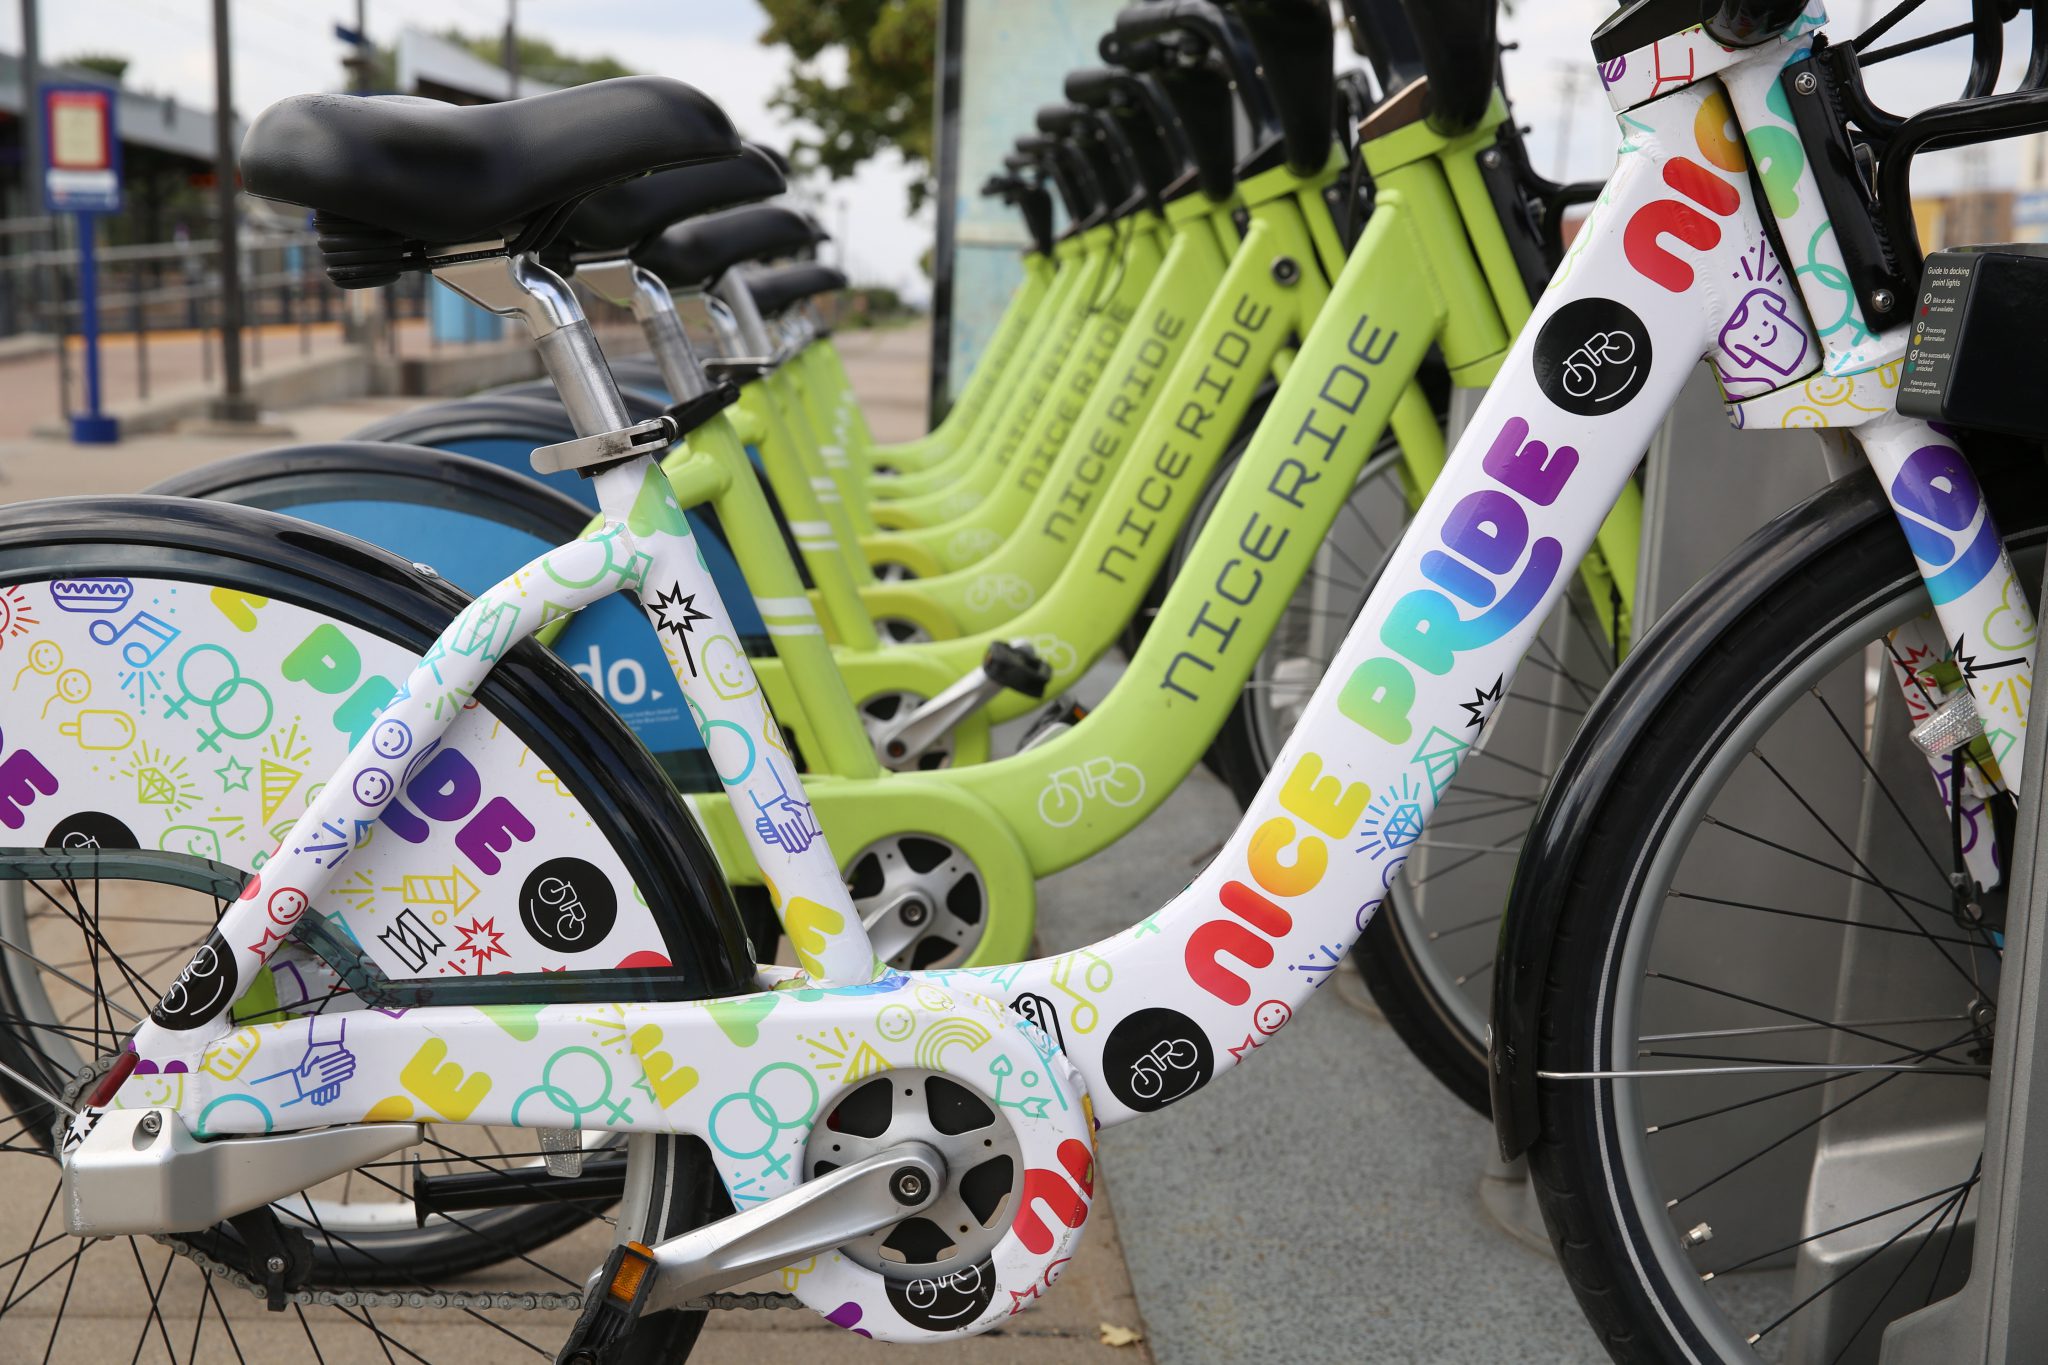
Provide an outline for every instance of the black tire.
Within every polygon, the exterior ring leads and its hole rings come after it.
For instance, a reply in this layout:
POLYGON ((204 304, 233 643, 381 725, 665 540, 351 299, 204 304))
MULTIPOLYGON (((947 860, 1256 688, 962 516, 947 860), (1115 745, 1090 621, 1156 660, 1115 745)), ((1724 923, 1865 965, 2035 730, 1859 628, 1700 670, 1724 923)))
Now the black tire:
MULTIPOLYGON (((1511 923, 1552 916, 1547 965, 1497 996, 1497 1055, 1533 1057, 1536 1137, 1527 1154, 1535 1192, 1565 1276, 1605 1349, 1619 1363, 1759 1359, 1742 1338, 1760 1327, 1767 1333, 1806 1308, 1782 1293, 1761 1309, 1739 1301, 1726 1265, 1717 1270, 1714 1232, 1729 1233, 1739 1212, 1758 1225, 1782 1214, 1755 1196, 1762 1165, 1734 1178, 1747 1147, 1724 1147, 1709 1163, 1716 1210, 1707 1239, 1687 1243, 1671 1227, 1698 1216, 1709 1227, 1692 1183, 1633 1182, 1631 1158, 1676 1124, 1642 1098, 1641 1082, 1569 1079, 1558 1075, 1654 1065, 1635 1056, 1715 1057, 1718 1062, 1748 1062, 1751 1055, 1637 1051, 1606 1035, 1634 978, 1678 976, 1661 957, 1656 972, 1630 972, 1625 965, 1633 943, 1641 909, 1692 893, 1659 889, 1678 858, 1725 808, 1696 804, 1734 788, 1742 764, 1759 759, 1765 740, 1788 733, 1763 715, 1787 716, 1828 678, 1877 677, 1854 641, 1873 639, 1874 624, 1927 609, 1919 572, 1874 480, 1860 474, 1815 497, 1810 507, 1834 504, 1795 527, 1792 513, 1761 533, 1674 610, 1629 659, 1579 735, 1529 837, 1525 856, 1509 912, 1511 923), (1775 533, 1789 570, 1754 568, 1775 533), (1537 993, 1536 1016, 1524 1020, 1513 1003, 1523 990, 1537 993), (1840 509, 1862 498, 1860 522, 1840 509)), ((2048 509, 2036 487, 2024 496, 1991 499, 2010 550, 2039 550, 2048 509)), ((1673 1085, 1690 1086, 1686 1123, 1731 1114, 1730 1077, 1701 1077, 1657 1083, 1656 1102, 1667 1105, 1673 1085)), ((1743 940, 1743 953, 1764 978, 1777 939, 1743 940)), ((1893 1210, 1851 1203, 1827 1206, 1827 1216, 1868 1221, 1893 1210)), ((1931 794, 1901 787, 1906 805, 1892 804, 1901 821, 1918 802, 1939 810, 1931 794)), ((1923 1292, 1939 1298, 1943 1268, 1955 1269, 1945 1248, 1923 1292)), ((2018 580, 2030 590, 2040 573, 2038 555, 2022 560, 2018 580)), ((1921 1294, 1916 1280, 1882 1290, 1871 1311, 1897 1293, 1921 1294)), ((1772 918, 1762 932, 1789 935, 1810 931, 1772 918)), ((1822 982, 1809 1009, 1825 1010, 1831 983, 1822 982)), ((1703 844, 1688 879, 1721 847, 1703 844)), ((1502 960, 1529 958, 1509 935, 1502 960)), ((1854 1328, 1857 1334, 1881 1331, 1886 1316, 1854 1328)), ((1721 1136, 1709 1127, 1687 1136, 1694 1143, 1721 1136)), ((1845 846, 1839 860, 1867 869, 1845 846)), ((1847 1344, 1870 1346, 1871 1336, 1851 1335, 1847 1344)), ((1796 1160, 1797 1147, 1767 1155, 1796 1160)), ((1945 852, 1937 819, 1932 846, 1945 852)), ((1793 896, 1805 910, 1828 908, 1793 896)), ((1967 1262, 1967 1237, 1956 1254, 1967 1262)))
MULTIPOLYGON (((241 588, 352 623, 418 652, 425 650, 469 600, 445 584, 420 578, 401 561, 369 545, 284 517, 225 504, 160 498, 125 498, 17 504, 0 510, 0 584, 61 577, 153 576, 241 588)), ((568 667, 530 640, 508 652, 478 694, 579 797, 654 905, 670 967, 635 982, 632 989, 671 999, 699 999, 750 992, 754 957, 715 856, 650 754, 568 667)), ((376 1245, 314 1246, 318 1281, 326 1284, 407 1286, 488 1266, 553 1240, 590 1220, 588 1206, 543 1205, 501 1209, 423 1230, 379 1232, 376 1245)), ((663 1202, 652 1224, 674 1231, 724 1196, 701 1153, 665 1157, 663 1202)), ((55 1092, 72 1078, 52 1073, 38 1046, 0 1026, 0 1059, 55 1092)), ((47 1151, 53 1112, 47 1102, 0 1074, 0 1092, 47 1151)), ((21 1019, 7 974, 0 971, 0 1018, 21 1019)), ((238 888, 243 871, 204 863, 238 888)))

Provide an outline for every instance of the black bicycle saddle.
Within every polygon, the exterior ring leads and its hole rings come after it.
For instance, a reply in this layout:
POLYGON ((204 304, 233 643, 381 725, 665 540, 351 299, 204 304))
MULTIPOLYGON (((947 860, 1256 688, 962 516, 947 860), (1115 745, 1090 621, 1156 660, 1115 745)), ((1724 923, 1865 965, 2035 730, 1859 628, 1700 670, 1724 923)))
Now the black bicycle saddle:
POLYGON ((675 288, 706 288, 737 264, 789 256, 814 245, 816 229, 807 216, 796 210, 778 205, 753 205, 686 221, 645 242, 634 254, 634 259, 675 288))
POLYGON ((734 157, 743 146, 728 117, 710 98, 678 80, 645 76, 618 78, 499 104, 457 106, 414 97, 320 94, 292 97, 269 106, 252 124, 243 143, 240 170, 250 193, 312 209, 323 235, 336 238, 327 263, 338 284, 382 284, 416 263, 422 249, 502 238, 524 251, 546 246, 576 203, 599 189, 642 173, 734 157))
POLYGON ((765 150, 748 143, 739 156, 723 161, 662 171, 611 186, 583 199, 564 225, 560 238, 575 252, 612 255, 627 252, 673 224, 714 212, 772 198, 788 188, 783 174, 765 150))
POLYGON ((841 271, 831 266, 817 263, 806 263, 762 270, 746 276, 746 284, 761 315, 771 316, 815 296, 839 291, 847 287, 847 278, 841 271))

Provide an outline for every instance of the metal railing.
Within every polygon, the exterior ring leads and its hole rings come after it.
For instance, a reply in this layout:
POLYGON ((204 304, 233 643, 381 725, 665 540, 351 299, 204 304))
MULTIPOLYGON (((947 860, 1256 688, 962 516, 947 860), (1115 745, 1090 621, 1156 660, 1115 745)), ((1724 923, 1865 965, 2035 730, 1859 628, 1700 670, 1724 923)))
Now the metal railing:
MULTIPOLYGON (((238 230, 244 370, 260 373, 266 364, 309 357, 324 345, 370 344, 395 359, 404 348, 451 346, 430 323, 430 278, 410 272, 388 287, 364 291, 344 291, 327 280, 313 233, 305 224, 287 222, 260 203, 247 209, 238 230)), ((143 401, 151 397, 153 348, 177 381, 215 384, 220 370, 223 306, 217 241, 210 236, 163 242, 97 247, 98 321, 103 370, 143 401)), ((74 410, 75 342, 83 322, 78 293, 79 260, 72 219, 0 219, 0 339, 37 335, 51 338, 56 354, 55 401, 60 417, 74 410)), ((593 308, 599 333, 632 350, 638 337, 628 315, 593 308)), ((0 340, 0 365, 8 347, 0 340)), ((25 354, 47 354, 32 345, 25 354)))

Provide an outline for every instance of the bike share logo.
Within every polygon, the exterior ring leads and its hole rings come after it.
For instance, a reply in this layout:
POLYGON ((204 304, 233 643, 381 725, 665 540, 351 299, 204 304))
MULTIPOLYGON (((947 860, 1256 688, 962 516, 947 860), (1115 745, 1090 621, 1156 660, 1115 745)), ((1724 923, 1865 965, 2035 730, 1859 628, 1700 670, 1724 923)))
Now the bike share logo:
POLYGON ((1151 1008, 1135 1012, 1112 1028, 1103 1052, 1103 1071, 1106 1083, 1119 1101, 1135 1112, 1157 1111, 1187 1096, 1207 1084, 1214 1071, 1214 1054, 1202 1028, 1186 1015, 1168 1008, 1151 1008))
POLYGON ((1562 410, 1581 416, 1601 416, 1623 408, 1641 390, 1649 375, 1652 351, 1649 333, 1639 317, 1620 302, 1590 296, 1563 305, 1541 327, 1534 346, 1533 373, 1543 393, 1562 410))
POLYGON ((602 942, 610 933, 617 919, 617 895, 609 880, 597 866, 578 858, 562 856, 541 863, 522 884, 519 901, 521 919, 529 934, 539 943, 558 952, 571 954, 587 951, 602 942))
POLYGON ((1144 773, 1137 767, 1109 756, 1096 756, 1079 765, 1053 771, 1037 802, 1038 815, 1046 824, 1056 829, 1069 828, 1080 820, 1089 801, 1099 798, 1118 808, 1130 808, 1143 799, 1146 789, 1144 773))

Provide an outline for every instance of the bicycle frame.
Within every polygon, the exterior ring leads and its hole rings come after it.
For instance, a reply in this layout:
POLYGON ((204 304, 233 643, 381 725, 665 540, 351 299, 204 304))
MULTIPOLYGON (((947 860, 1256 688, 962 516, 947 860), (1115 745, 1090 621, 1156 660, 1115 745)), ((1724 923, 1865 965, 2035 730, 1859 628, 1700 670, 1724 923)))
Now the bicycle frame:
MULTIPOLYGON (((225 1012, 246 982, 210 948, 191 962, 133 1046, 154 1065, 186 1067, 176 1114, 209 1135, 413 1116, 417 1103, 456 1123, 536 1123, 522 1103, 568 1112, 549 1068, 600 1038, 639 1075, 649 1106, 575 1107, 574 1126, 703 1135, 735 1200, 756 1201, 794 1188, 797 1155, 824 1099, 891 1067, 934 1066, 985 1094, 1017 1128, 1025 1165, 1015 1223, 990 1260, 905 1289, 832 1253, 786 1272, 785 1283, 832 1321, 882 1338, 928 1340, 992 1327, 1051 1286, 1086 1221, 1092 1190, 1091 1130, 1167 1106, 1252 1054, 1320 987, 1375 909, 1448 778, 1483 736, 1490 708, 1696 360, 1710 358, 1743 419, 1854 427, 1913 536, 1943 630, 2017 678, 2018 715, 1987 678, 1967 678, 1980 709, 2002 730, 2021 727, 2034 629, 1967 466, 1949 441, 1877 403, 1902 346, 1857 320, 1816 331, 1806 314, 1833 292, 1806 269, 1791 290, 1754 202, 1740 133, 1771 127, 1771 80, 1798 39, 1727 52, 1693 30, 1635 54, 1608 81, 1627 134, 1619 169, 1429 494, 1244 820, 1209 867, 1154 915, 1085 951, 1002 967, 909 975, 879 970, 821 841, 796 852, 755 829, 748 842, 778 888, 778 907, 809 978, 800 988, 713 1002, 522 1005, 516 1016, 454 1005, 348 1015, 356 1072, 322 1110, 270 1116, 234 1080, 258 1053, 291 1054, 302 1019, 231 1030, 225 1012), (1993 603, 2009 632, 1985 629, 1993 603)), ((672 494, 645 459, 599 474, 605 531, 538 561, 463 612, 378 722, 409 726, 408 752, 432 743, 501 650, 538 624, 521 580, 556 569, 631 587, 668 630, 682 598, 725 621, 672 494)), ((278 939, 263 891, 284 885, 318 902, 333 868, 307 853, 325 820, 374 822, 384 809, 354 779, 383 762, 372 732, 219 925, 220 939, 266 958, 278 939)), ((1423 335, 1370 339, 1376 318, 1398 309, 1408 281, 1363 271, 1364 250, 1347 267, 1363 309, 1347 353, 1323 373, 1306 353, 1289 383, 1368 429, 1386 422, 1401 388, 1372 382, 1370 365, 1423 350, 1423 335)), ((676 678, 713 728, 745 720, 679 657, 676 678)), ((800 785, 767 786, 756 765, 728 784, 737 801, 801 803, 800 785)), ((1810 174, 1772 166, 1788 198, 1781 224, 1818 209, 1810 174)), ((1298 428, 1295 478, 1310 483, 1330 444, 1298 428)), ((99 1106, 72 1122, 68 1152, 105 1116, 99 1106)), ((97 1103, 141 1103, 143 1086, 131 1079, 97 1103)), ((2016 751, 2006 748, 2003 776, 2018 779, 2016 751)), ((1827 260, 1823 223, 1809 261, 1827 260)), ((1367 236, 1397 230, 1376 214, 1367 236)))

